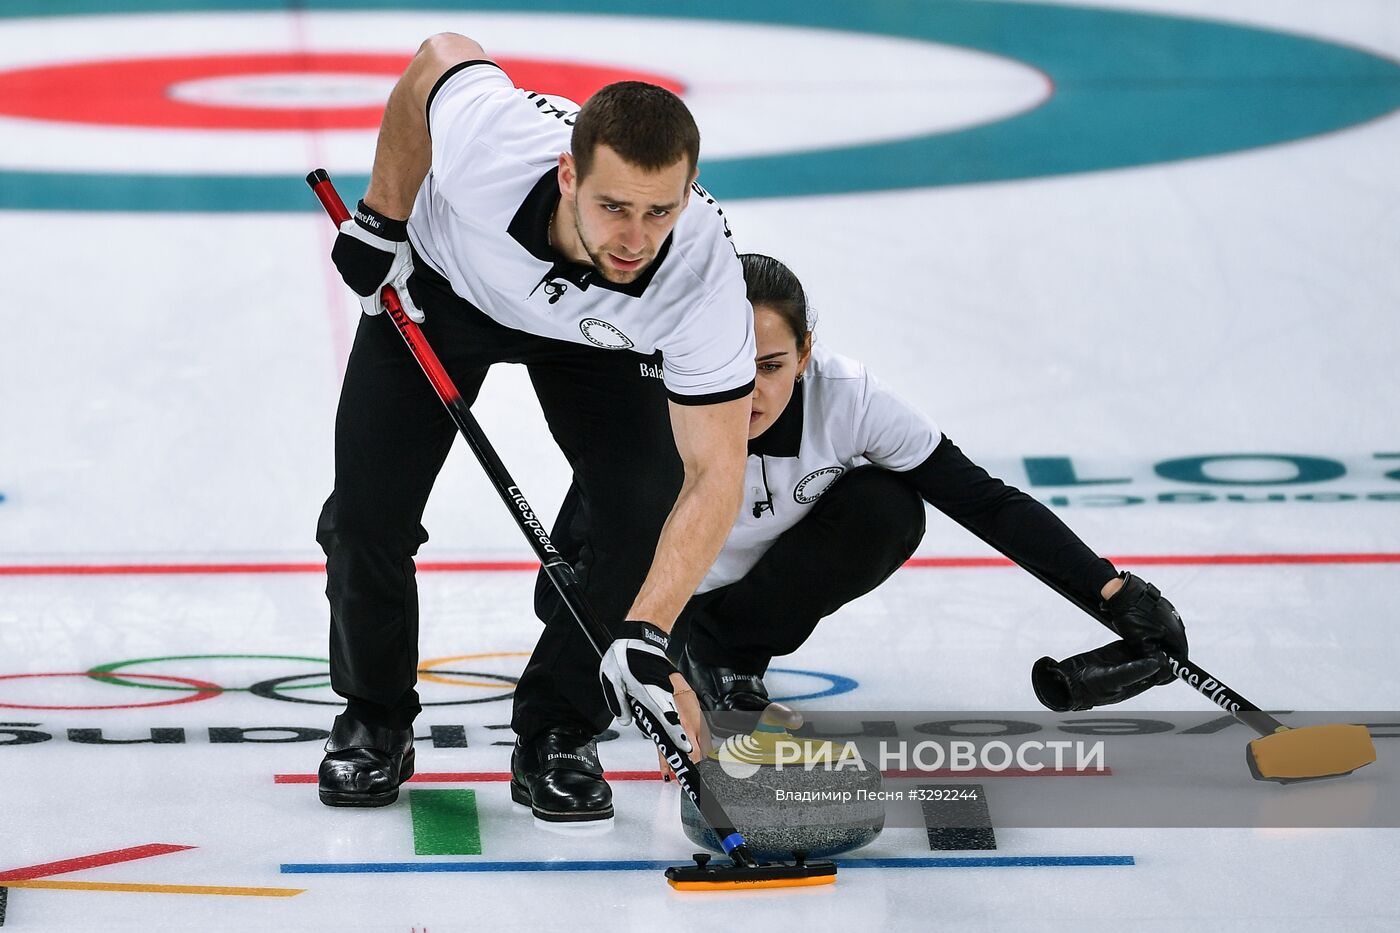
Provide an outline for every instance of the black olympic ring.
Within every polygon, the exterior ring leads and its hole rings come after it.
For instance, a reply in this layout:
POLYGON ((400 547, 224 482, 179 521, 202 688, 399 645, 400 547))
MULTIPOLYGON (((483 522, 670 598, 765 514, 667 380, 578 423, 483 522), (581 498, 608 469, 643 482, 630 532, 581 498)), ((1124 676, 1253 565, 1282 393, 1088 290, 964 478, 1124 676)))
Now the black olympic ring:
MULTIPOLYGON (((286 702, 319 705, 343 706, 345 701, 340 698, 325 701, 289 696, 277 691, 282 685, 295 681, 327 676, 326 671, 292 675, 262 681, 249 687, 248 692, 259 697, 286 702)), ((514 686, 519 683, 519 678, 501 674, 469 671, 443 670, 433 668, 432 673, 489 678, 510 684, 513 689, 498 695, 455 701, 424 702, 423 707, 466 705, 483 703, 506 699, 514 696, 514 686)))

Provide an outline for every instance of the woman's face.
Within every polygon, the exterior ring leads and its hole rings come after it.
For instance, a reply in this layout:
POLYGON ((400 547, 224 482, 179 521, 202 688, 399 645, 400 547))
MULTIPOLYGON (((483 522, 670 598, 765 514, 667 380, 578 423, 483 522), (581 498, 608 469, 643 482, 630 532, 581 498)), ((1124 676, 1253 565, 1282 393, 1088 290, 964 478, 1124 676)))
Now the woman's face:
POLYGON ((805 370, 810 357, 810 334, 801 348, 791 329, 778 311, 761 304, 755 306, 756 370, 756 383, 753 395, 748 437, 752 439, 759 437, 776 421, 790 401, 796 381, 805 370))

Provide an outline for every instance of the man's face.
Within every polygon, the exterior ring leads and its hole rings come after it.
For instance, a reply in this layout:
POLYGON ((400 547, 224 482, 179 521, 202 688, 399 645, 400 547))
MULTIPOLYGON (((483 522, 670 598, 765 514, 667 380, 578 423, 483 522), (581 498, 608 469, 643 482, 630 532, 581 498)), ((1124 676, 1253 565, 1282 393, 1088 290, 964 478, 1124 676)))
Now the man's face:
POLYGON ((584 249, 601 275, 609 281, 621 285, 635 280, 653 262, 660 247, 674 227, 689 198, 691 182, 695 179, 684 156, 668 167, 653 171, 629 164, 608 146, 598 145, 588 176, 579 180, 571 156, 561 156, 560 194, 574 206, 576 231, 584 249))

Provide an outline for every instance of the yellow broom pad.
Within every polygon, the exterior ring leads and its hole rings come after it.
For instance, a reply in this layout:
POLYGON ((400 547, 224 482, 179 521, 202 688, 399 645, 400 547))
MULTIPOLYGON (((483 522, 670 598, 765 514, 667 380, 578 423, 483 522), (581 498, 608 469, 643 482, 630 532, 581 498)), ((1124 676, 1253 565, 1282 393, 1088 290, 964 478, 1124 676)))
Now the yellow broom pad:
POLYGON ((1288 729, 1250 741, 1247 755, 1251 769, 1256 779, 1286 782, 1343 775, 1376 761, 1376 752, 1372 739, 1365 725, 1329 724, 1288 729))

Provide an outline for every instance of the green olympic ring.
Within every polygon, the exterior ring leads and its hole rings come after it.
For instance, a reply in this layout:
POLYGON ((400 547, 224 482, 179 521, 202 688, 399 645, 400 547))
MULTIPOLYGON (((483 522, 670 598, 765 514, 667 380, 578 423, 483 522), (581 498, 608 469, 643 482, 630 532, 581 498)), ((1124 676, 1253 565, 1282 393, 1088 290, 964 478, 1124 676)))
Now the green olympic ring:
MULTIPOLYGON (((912 39, 979 50, 1037 68, 1053 82, 1054 93, 1039 106, 1000 121, 890 141, 743 158, 703 160, 704 185, 724 199, 850 193, 1036 178, 1184 160, 1273 145, 1344 129, 1378 118, 1400 107, 1400 65, 1375 53, 1300 35, 1203 19, 1094 8, 1018 2, 874 0, 816 4, 804 0, 711 0, 684 8, 686 19, 803 27, 912 39)), ((0 209, 158 211, 316 211, 298 172, 283 175, 233 175, 0 171, 0 209)), ((404 9, 378 0, 8 0, 0 17, 191 11, 355 11, 404 9)), ((653 0, 541 0, 530 12, 673 18, 674 10, 653 0)), ((417 10, 521 12, 520 4, 501 0, 412 0, 403 7, 417 10)), ((342 175, 340 185, 346 191, 363 190, 367 177, 342 175)))
MULTIPOLYGON (((186 691, 196 688, 139 683, 111 676, 112 672, 143 664, 188 660, 266 659, 279 660, 304 661, 329 666, 329 661, 324 658, 262 654, 205 654, 197 655, 162 656, 119 661, 92 667, 86 673, 101 682, 123 686, 147 689, 186 691)), ((330 686, 329 681, 322 683, 301 685, 288 689, 305 689, 322 688, 330 686)), ((249 692, 253 688, 245 687, 220 687, 224 692, 249 692)))

